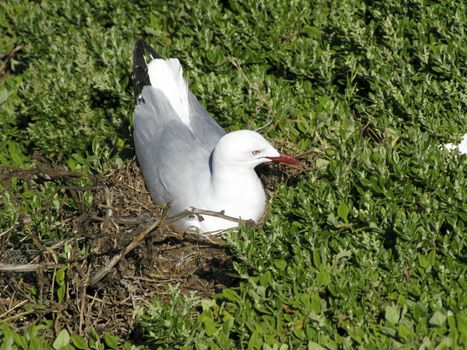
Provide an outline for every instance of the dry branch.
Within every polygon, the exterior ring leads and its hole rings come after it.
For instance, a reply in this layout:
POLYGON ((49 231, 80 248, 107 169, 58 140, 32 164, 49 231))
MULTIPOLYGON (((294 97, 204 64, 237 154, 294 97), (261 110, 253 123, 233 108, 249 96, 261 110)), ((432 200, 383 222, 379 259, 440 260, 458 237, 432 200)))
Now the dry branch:
POLYGON ((65 265, 61 264, 50 263, 26 264, 8 264, 0 263, 0 272, 14 272, 18 273, 25 272, 30 272, 37 271, 41 269, 45 269, 49 270, 63 267, 65 265))

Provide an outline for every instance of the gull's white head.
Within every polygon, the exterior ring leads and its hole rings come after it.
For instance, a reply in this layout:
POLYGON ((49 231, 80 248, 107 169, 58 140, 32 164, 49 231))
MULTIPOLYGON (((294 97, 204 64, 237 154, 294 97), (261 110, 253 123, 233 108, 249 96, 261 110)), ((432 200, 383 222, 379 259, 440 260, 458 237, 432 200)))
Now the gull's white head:
POLYGON ((220 139, 213 153, 213 159, 214 163, 229 165, 252 169, 261 163, 270 162, 279 162, 291 164, 299 164, 296 159, 288 155, 279 153, 263 136, 256 132, 248 130, 239 130, 227 134, 220 139))

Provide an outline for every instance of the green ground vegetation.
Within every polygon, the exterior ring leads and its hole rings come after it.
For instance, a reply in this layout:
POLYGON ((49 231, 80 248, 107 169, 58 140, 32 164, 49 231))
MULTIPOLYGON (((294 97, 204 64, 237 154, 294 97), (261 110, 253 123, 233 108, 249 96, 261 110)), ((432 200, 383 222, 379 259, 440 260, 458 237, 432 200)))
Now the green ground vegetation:
MULTIPOLYGON (((467 11, 465 1, 394 0, 234 1, 61 1, 9 1, 0 3, 0 56, 4 63, 0 85, 0 162, 8 167, 31 168, 40 156, 67 165, 69 169, 97 173, 119 165, 122 159, 133 155, 131 136, 133 102, 131 80, 132 48, 137 38, 144 37, 164 57, 179 57, 191 88, 214 117, 228 130, 263 127, 262 133, 295 154, 315 154, 315 167, 292 185, 278 184, 267 222, 259 229, 244 228, 226 237, 234 259, 234 269, 243 282, 208 299, 184 295, 173 286, 171 304, 156 299, 136 316, 147 343, 164 348, 226 349, 231 348, 266 349, 463 349, 467 346, 466 283, 467 158, 439 147, 443 143, 457 141, 467 131, 465 26, 467 11)), ((0 230, 9 229, 21 214, 33 217, 30 226, 44 239, 63 239, 68 234, 52 224, 62 214, 39 210, 57 191, 53 184, 34 184, 11 180, 23 196, 21 204, 12 200, 12 185, 0 184, 0 230)), ((97 335, 88 341, 57 332, 58 342, 48 345, 40 336, 40 325, 21 336, 4 324, 0 328, 0 348, 87 348, 117 347, 112 335, 97 335)), ((69 211, 77 208, 70 198, 69 211)))

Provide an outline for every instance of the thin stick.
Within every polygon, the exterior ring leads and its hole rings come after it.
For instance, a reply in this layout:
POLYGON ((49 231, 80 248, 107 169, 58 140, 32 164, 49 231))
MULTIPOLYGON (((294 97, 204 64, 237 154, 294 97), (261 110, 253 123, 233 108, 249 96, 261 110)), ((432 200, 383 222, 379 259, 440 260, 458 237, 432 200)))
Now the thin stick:
POLYGON ((11 231, 17 224, 17 219, 16 219, 12 226, 6 230, 0 233, 0 238, 4 235, 11 231))
MULTIPOLYGON (((154 219, 150 217, 144 217, 124 216, 112 216, 111 220, 118 224, 127 225, 136 225, 148 223, 153 221, 154 219)), ((109 219, 93 214, 91 214, 91 219, 95 221, 103 222, 109 219)))
POLYGON ((3 319, 4 315, 5 316, 14 310, 24 305, 30 301, 28 300, 24 300, 20 302, 19 303, 2 314, 0 315, 0 319, 3 319))
POLYGON ((40 269, 47 269, 47 270, 59 268, 65 266, 62 264, 49 263, 37 264, 8 264, 0 263, 0 271, 3 272, 31 272, 36 271, 40 269))
POLYGON ((106 203, 106 209, 107 209, 106 213, 106 217, 109 218, 113 216, 112 203, 112 197, 108 187, 105 187, 104 192, 106 203))
MULTIPOLYGON (((82 292, 80 310, 80 315, 78 331, 80 335, 84 334, 83 326, 84 322, 84 309, 86 305, 86 297, 87 295, 86 290, 86 286, 89 280, 90 274, 90 266, 89 264, 86 272, 85 279, 82 289, 82 292)), ((79 286, 78 289, 79 291, 79 286)))
MULTIPOLYGON (((29 310, 31 311, 20 312, 22 313, 17 313, 13 315, 2 319, 2 321, 7 322, 7 323, 13 320, 22 318, 29 315, 34 314, 38 311, 36 310, 29 310)), ((37 313, 40 315, 43 313, 37 313)), ((1 315, 0 317, 1 319, 1 315)))
POLYGON ((245 220, 231 216, 225 215, 223 211, 218 212, 209 210, 199 209, 193 207, 189 207, 180 213, 166 219, 164 223, 172 223, 190 215, 206 215, 210 216, 217 217, 230 221, 238 223, 255 223, 251 220, 245 220))
MULTIPOLYGON (((245 220, 230 216, 225 215, 223 211, 219 212, 189 207, 187 209, 175 215, 165 219, 163 221, 164 224, 170 224, 190 215, 206 215, 220 218, 238 223, 255 223, 251 220, 245 220)), ((134 225, 147 223, 153 220, 153 218, 147 217, 121 216, 112 216, 112 220, 117 224, 130 225, 134 225)), ((91 216, 91 220, 102 222, 108 219, 94 214, 93 214, 91 216)))
POLYGON ((62 188, 68 190, 73 191, 94 191, 105 187, 105 185, 96 185, 92 186, 65 186, 62 188))

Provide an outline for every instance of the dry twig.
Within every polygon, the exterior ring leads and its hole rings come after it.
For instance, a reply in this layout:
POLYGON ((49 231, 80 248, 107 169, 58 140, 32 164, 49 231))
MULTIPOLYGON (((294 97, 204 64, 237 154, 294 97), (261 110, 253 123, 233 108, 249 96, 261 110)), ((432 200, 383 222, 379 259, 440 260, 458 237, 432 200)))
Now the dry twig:
POLYGON ((20 302, 13 307, 12 307, 2 314, 0 315, 0 319, 2 319, 8 314, 16 309, 17 309, 29 302, 29 300, 24 300, 20 302))
POLYGON ((52 263, 32 264, 8 264, 0 263, 0 271, 3 272, 14 272, 18 273, 27 272, 32 272, 37 271, 41 269, 45 269, 50 270, 63 267, 65 265, 61 264, 52 263))

